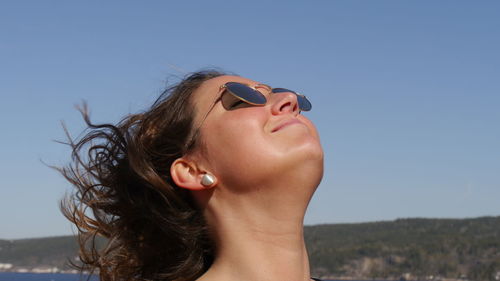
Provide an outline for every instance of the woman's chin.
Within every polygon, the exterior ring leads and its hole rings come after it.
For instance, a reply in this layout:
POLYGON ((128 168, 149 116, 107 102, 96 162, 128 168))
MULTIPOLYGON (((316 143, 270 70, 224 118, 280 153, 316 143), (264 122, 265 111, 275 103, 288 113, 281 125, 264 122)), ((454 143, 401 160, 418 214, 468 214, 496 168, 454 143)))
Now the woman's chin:
POLYGON ((296 147, 297 153, 306 161, 316 161, 321 163, 322 165, 324 157, 324 153, 322 147, 318 139, 315 139, 311 138, 306 141, 302 142, 302 144, 296 147))

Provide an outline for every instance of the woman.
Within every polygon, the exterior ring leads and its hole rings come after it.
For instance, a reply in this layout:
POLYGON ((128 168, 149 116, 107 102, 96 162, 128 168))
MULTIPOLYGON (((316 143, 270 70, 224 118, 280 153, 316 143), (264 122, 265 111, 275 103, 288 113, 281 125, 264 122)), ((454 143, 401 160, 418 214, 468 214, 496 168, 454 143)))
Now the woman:
POLYGON ((106 124, 96 125, 91 123, 84 107, 82 112, 91 131, 76 143, 71 142, 73 149, 73 163, 60 171, 77 188, 77 192, 62 204, 63 213, 78 227, 81 247, 80 256, 84 270, 99 270, 100 280, 190 280, 209 281, 242 280, 255 281, 276 280, 299 281, 311 280, 308 259, 303 237, 303 218, 310 199, 321 179, 323 171, 323 153, 315 126, 300 112, 311 108, 305 97, 286 89, 270 87, 253 80, 212 71, 202 71, 190 75, 178 84, 168 89, 147 112, 127 116, 117 125, 106 124), (102 246, 97 246, 100 236, 107 238, 102 246))

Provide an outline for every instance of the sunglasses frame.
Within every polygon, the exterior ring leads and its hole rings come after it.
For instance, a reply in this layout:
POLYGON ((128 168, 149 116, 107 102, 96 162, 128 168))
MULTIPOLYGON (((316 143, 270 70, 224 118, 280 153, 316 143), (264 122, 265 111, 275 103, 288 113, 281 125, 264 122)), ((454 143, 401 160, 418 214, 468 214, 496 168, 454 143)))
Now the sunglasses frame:
MULTIPOLYGON (((271 93, 277 93, 290 92, 294 94, 299 98, 303 98, 309 105, 308 109, 300 108, 300 103, 298 99, 299 105, 299 111, 310 111, 312 107, 310 102, 306 96, 291 90, 284 88, 273 88, 266 84, 258 84, 251 86, 247 84, 236 82, 228 82, 220 86, 219 90, 224 90, 228 92, 234 97, 248 104, 257 106, 261 106, 267 104, 267 97, 259 91, 257 89, 258 87, 262 87, 267 89, 271 93), (248 100, 244 98, 237 94, 226 85, 231 83, 244 85, 251 89, 264 98, 264 103, 255 103, 248 100), (277 89, 281 90, 277 92, 274 92, 274 90, 279 90, 277 89)), ((215 103, 222 99, 225 92, 223 92, 220 96, 215 102, 215 103)), ((222 104, 226 110, 231 110, 226 105, 222 104)))
MULTIPOLYGON (((189 150, 194 144, 195 139, 198 135, 201 128, 209 114, 213 109, 218 102, 222 100, 223 95, 227 92, 236 98, 248 104, 256 106, 264 106, 268 101, 267 97, 264 94, 257 90, 259 87, 268 89, 269 93, 273 93, 273 89, 283 89, 294 94, 299 97, 303 97, 310 105, 310 102, 305 95, 303 95, 285 88, 273 88, 266 84, 260 83, 253 86, 244 83, 236 82, 227 82, 219 87, 219 92, 218 96, 214 101, 212 105, 203 118, 199 126, 197 127, 185 148, 185 151, 189 150), (251 102, 246 100, 235 93, 229 89, 227 84, 234 83, 244 85, 261 95, 264 98, 265 102, 261 104, 251 102)), ((301 110, 299 104, 299 113, 304 110, 301 110)), ((308 111, 312 109, 310 108, 303 111, 308 111)), ((230 110, 223 105, 226 110, 230 110)))

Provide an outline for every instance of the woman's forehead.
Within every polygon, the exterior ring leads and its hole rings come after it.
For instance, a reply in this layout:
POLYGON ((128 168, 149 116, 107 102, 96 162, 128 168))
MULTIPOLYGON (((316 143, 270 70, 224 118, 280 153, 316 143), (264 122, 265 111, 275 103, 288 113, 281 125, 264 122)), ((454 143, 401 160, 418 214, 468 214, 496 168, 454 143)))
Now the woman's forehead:
POLYGON ((216 77, 208 80, 203 83, 201 88, 206 87, 208 91, 209 90, 213 91, 218 92, 221 86, 228 82, 238 82, 251 85, 253 84, 257 84, 259 83, 250 79, 238 76, 228 75, 224 75, 222 76, 216 77))
POLYGON ((259 84, 258 82, 242 77, 238 76, 226 75, 216 77, 208 80, 202 83, 200 87, 195 91, 194 96, 194 103, 198 109, 211 106, 212 103, 217 99, 221 92, 220 89, 221 86, 228 82, 238 82, 248 84, 250 85, 259 84))

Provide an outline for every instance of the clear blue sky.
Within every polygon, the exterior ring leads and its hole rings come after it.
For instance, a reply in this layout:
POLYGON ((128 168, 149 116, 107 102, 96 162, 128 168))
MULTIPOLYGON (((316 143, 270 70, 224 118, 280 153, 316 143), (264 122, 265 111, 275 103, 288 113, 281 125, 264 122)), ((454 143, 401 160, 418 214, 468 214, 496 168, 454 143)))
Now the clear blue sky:
POLYGON ((73 106, 83 99, 88 100, 94 121, 116 121, 126 113, 139 111, 151 103, 163 89, 169 76, 213 66, 273 85, 295 89, 307 95, 313 103, 313 111, 307 114, 319 128, 326 155, 324 178, 311 204, 306 219, 307 224, 388 220, 403 217, 471 217, 500 214, 500 1, 384 1, 331 1, 12 1, 0 3, 0 120, 1 124, 0 167, 0 238, 18 238, 71 234, 71 227, 59 213, 58 201, 70 187, 57 173, 42 164, 41 160, 56 165, 65 164, 69 158, 69 150, 51 140, 64 138, 60 124, 64 119, 73 135, 78 135, 84 125, 73 106))

